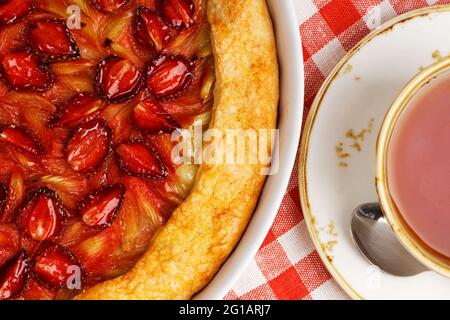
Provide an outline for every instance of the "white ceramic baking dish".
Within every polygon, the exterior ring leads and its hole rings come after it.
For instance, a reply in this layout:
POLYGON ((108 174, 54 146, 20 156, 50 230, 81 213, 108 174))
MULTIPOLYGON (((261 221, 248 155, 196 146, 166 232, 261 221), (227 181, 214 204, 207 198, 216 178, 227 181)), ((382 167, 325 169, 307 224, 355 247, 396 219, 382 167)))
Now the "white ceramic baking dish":
POLYGON ((294 6, 292 0, 267 0, 276 32, 278 54, 279 58, 281 83, 281 96, 279 113, 280 144, 276 156, 279 162, 279 170, 277 174, 269 177, 267 181, 253 217, 246 231, 239 244, 214 278, 206 288, 194 298, 199 299, 211 299, 215 300, 222 299, 232 288, 253 258, 257 252, 274 221, 276 215, 287 188, 296 158, 302 124, 303 112, 304 84, 304 74, 302 49, 299 29, 294 6))

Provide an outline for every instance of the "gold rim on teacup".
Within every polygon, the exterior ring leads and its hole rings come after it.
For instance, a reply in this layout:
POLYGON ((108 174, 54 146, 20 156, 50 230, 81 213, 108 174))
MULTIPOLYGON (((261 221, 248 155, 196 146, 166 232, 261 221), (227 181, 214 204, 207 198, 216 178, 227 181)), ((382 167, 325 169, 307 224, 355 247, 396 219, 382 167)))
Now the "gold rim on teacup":
POLYGON ((381 207, 391 227, 404 247, 419 261, 430 269, 439 273, 450 278, 450 258, 442 255, 425 244, 414 232, 403 218, 390 195, 388 184, 387 165, 387 156, 389 144, 397 121, 401 115, 407 108, 412 100, 419 91, 441 75, 450 71, 450 57, 438 62, 425 69, 409 82, 399 95, 391 106, 386 115, 378 138, 377 147, 377 152, 376 185, 381 207))

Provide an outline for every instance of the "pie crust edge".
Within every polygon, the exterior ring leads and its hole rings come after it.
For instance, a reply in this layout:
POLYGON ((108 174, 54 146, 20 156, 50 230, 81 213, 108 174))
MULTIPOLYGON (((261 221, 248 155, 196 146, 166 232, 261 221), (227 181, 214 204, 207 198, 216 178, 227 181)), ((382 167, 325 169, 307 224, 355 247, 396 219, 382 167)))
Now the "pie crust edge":
MULTIPOLYGON (((101 283, 80 294, 75 298, 94 300, 102 299, 123 300, 148 299, 189 299, 207 285, 238 243, 253 213, 266 178, 260 171, 265 168, 262 164, 252 165, 210 165, 202 164, 199 169, 196 179, 196 183, 189 197, 178 207, 169 221, 155 236, 148 250, 131 271, 121 277, 101 283)), ((213 113, 210 127, 223 131, 227 129, 276 129, 277 113, 279 97, 279 76, 275 40, 272 23, 265 0, 208 0, 207 14, 211 29, 211 35, 216 67, 216 78, 213 113)))

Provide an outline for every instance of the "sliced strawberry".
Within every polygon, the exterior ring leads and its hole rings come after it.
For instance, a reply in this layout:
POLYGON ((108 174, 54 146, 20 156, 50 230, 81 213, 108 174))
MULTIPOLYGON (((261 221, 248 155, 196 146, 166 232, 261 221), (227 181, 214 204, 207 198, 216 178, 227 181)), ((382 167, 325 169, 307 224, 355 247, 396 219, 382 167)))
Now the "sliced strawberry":
POLYGON ((167 169, 156 152, 153 147, 140 140, 137 140, 121 144, 116 150, 116 155, 120 165, 123 170, 130 175, 133 175, 151 179, 164 179, 167 177, 168 173, 167 169))
MULTIPOLYGON (((180 94, 169 99, 166 99, 159 101, 162 106, 174 119, 185 127, 191 125, 193 120, 199 115, 208 113, 211 109, 212 105, 212 99, 206 94, 209 83, 213 78, 207 78, 203 79, 203 75, 206 69, 206 65, 213 60, 211 59, 199 59, 194 62, 193 75, 193 79, 189 86, 189 90, 185 90, 180 94), (206 96, 206 100, 202 99, 206 96), (205 86, 203 90, 203 85, 205 86)), ((213 69, 210 69, 210 75, 213 76, 213 69)))
POLYGON ((30 13, 32 8, 32 4, 30 0, 12 0, 7 2, 4 4, 0 5, 0 25, 7 25, 12 24, 24 18, 30 13))
POLYGON ((139 129, 148 131, 148 133, 155 134, 167 132, 172 132, 176 129, 180 127, 180 125, 163 109, 159 103, 152 99, 149 98, 144 101, 140 102, 134 109, 133 113, 133 117, 136 124, 139 129))
POLYGON ((104 12, 111 13, 115 12, 124 6, 128 1, 129 0, 90 0, 90 4, 95 8, 100 11, 104 12))
POLYGON ((10 224, 4 224, 0 226, 0 268, 8 261, 12 258, 19 252, 21 244, 21 238, 17 228, 10 224))
POLYGON ((26 52, 15 52, 7 55, 3 58, 2 63, 3 73, 10 85, 17 89, 28 89, 40 91, 47 90, 53 85, 54 79, 53 75, 48 71, 46 66, 42 65, 39 60, 34 54, 26 52))
POLYGON ((158 97, 165 97, 176 94, 185 88, 192 80, 192 64, 183 58, 181 57, 174 57, 162 56, 156 60, 148 69, 148 77, 146 83, 151 93, 158 97))
POLYGON ((31 44, 34 50, 40 55, 46 58, 53 59, 60 59, 79 58, 79 50, 67 26, 65 21, 56 19, 43 19, 37 21, 32 25, 30 35, 31 44))
POLYGON ((29 277, 26 283, 20 296, 20 298, 24 299, 25 300, 51 300, 55 299, 55 297, 56 293, 50 289, 45 287, 36 280, 31 277, 29 277))
POLYGON ((34 259, 35 262, 33 268, 34 272, 42 282, 56 288, 62 288, 68 285, 68 280, 74 273, 74 268, 81 268, 69 252, 61 247, 57 246, 53 246, 48 248, 47 248, 34 259))
POLYGON ((85 93, 81 93, 73 98, 61 109, 59 118, 54 122, 54 126, 59 127, 69 127, 69 128, 94 120, 100 113, 104 105, 102 101, 90 94, 85 93))
POLYGON ((161 51, 169 39, 170 37, 170 29, 164 22, 161 17, 160 17, 145 7, 138 7, 135 20, 135 36, 138 42, 145 46, 154 47, 158 53, 161 51))
POLYGON ((107 98, 111 101, 116 102, 124 101, 130 99, 136 95, 142 84, 142 72, 129 61, 115 56, 110 56, 102 61, 98 66, 96 80, 98 92, 107 98))
POLYGON ((24 250, 18 256, 6 270, 1 280, 0 285, 0 300, 4 300, 13 298, 19 294, 23 288, 29 271, 29 264, 30 264, 28 256, 24 250))
POLYGON ((10 125, 2 128, 0 128, 0 142, 6 143, 11 145, 19 149, 36 155, 41 152, 41 148, 26 131, 14 125, 10 125))
POLYGON ((162 6, 162 10, 165 20, 171 25, 175 27, 186 27, 190 26, 193 22, 193 16, 195 12, 195 8, 194 3, 190 0, 165 0, 162 6))
POLYGON ((25 231, 31 238, 37 241, 42 241, 50 239, 56 236, 61 231, 64 214, 64 210, 58 200, 55 192, 45 187, 43 187, 34 193, 20 214, 18 222, 21 229, 25 231))
POLYGON ((122 185, 113 185, 113 186, 102 189, 88 196, 82 203, 80 207, 80 212, 83 221, 86 225, 97 228, 105 228, 110 226, 117 215, 120 209, 125 193, 125 187, 122 185))
POLYGON ((4 223, 9 223, 13 221, 17 210, 18 210, 25 196, 25 189, 24 174, 22 170, 18 168, 13 168, 10 179, 9 184, 6 201, 4 205, 1 221, 4 223))
POLYGON ((103 120, 95 120, 78 127, 69 141, 66 150, 66 161, 73 170, 78 171, 89 171, 97 168, 106 157, 110 147, 111 135, 110 131, 103 120))

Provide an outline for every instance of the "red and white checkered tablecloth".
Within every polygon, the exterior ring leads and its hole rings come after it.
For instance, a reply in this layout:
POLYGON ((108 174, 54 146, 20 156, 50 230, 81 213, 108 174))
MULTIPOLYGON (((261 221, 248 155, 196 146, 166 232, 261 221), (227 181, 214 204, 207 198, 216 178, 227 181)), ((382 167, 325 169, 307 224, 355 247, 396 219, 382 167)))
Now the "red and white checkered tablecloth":
MULTIPOLYGON (((347 295, 337 285, 322 263, 309 236, 301 210, 298 186, 298 162, 293 172, 288 189, 276 219, 260 250, 234 288, 225 298, 230 299, 281 299, 285 300, 296 299, 348 299, 347 295)), ((293 0, 296 7, 300 31, 302 36, 306 78, 305 118, 318 90, 328 74, 341 58, 360 40, 374 28, 372 18, 374 8, 379 8, 382 23, 398 15, 419 8, 437 4, 448 4, 450 0, 293 0)))

